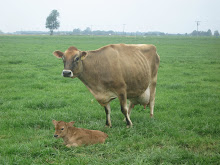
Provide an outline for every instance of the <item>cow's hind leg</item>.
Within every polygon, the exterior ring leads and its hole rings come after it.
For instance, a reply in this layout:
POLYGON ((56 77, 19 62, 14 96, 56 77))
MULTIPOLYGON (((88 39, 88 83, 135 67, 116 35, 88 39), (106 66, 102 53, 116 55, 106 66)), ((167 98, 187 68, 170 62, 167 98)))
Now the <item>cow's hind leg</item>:
MULTIPOLYGON (((128 111, 128 116, 131 117, 131 111, 134 107, 134 105, 130 100, 128 111)), ((126 118, 124 118, 124 121, 126 121, 126 118)))
POLYGON ((132 123, 129 116, 128 112, 127 103, 127 95, 125 93, 121 93, 120 95, 119 93, 119 99, 121 107, 121 110, 125 117, 128 129, 130 127, 132 127, 132 123))
POLYGON ((130 100, 128 111, 129 118, 131 114, 131 111, 134 107, 135 106, 130 100))
POLYGON ((108 127, 112 127, 111 123, 110 114, 111 112, 110 103, 108 104, 103 108, 105 108, 106 116, 106 126, 108 127))
POLYGON ((156 87, 156 82, 152 82, 150 86, 150 101, 149 105, 150 109, 150 117, 153 118, 154 107, 155 101, 156 87))
MULTIPOLYGON (((130 100, 128 111, 129 118, 131 114, 131 111, 134 107, 135 106, 130 100)), ((124 118, 124 121, 126 121, 126 118, 124 118)))

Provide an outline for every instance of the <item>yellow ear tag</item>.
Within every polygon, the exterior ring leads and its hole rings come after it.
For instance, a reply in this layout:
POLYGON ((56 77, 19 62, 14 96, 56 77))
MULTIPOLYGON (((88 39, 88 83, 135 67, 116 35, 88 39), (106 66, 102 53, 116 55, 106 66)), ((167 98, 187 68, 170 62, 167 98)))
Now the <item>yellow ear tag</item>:
POLYGON ((86 57, 87 56, 87 52, 82 52, 81 56, 81 60, 84 60, 86 57))
POLYGON ((81 57, 81 60, 84 60, 85 58, 86 57, 81 57))

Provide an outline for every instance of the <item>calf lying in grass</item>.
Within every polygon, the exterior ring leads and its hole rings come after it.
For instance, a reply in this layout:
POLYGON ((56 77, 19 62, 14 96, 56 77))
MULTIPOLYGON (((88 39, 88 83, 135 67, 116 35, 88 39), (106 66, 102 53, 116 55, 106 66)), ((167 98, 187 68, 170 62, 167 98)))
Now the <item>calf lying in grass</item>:
POLYGON ((55 127, 55 132, 54 137, 59 138, 63 138, 65 145, 68 147, 75 146, 73 147, 84 145, 88 145, 100 143, 104 143, 106 139, 109 136, 105 133, 97 130, 91 130, 80 128, 73 127, 74 122, 71 122, 67 123, 63 121, 58 121, 54 120, 52 121, 55 127))

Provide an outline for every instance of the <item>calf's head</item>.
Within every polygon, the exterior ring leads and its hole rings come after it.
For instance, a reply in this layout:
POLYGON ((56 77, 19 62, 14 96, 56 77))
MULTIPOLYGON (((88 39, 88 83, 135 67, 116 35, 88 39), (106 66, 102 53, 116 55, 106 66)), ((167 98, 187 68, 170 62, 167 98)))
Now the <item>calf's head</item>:
POLYGON ((73 47, 69 47, 64 53, 58 50, 53 52, 53 53, 56 57, 61 58, 63 59, 64 67, 62 74, 62 76, 67 77, 75 78, 76 77, 83 71, 83 67, 82 62, 85 58, 87 56, 87 52, 81 51, 76 48, 72 46, 73 47))
POLYGON ((55 127, 55 130, 54 137, 59 138, 61 138, 66 136, 68 132, 68 128, 69 128, 70 126, 71 128, 74 123, 73 121, 68 123, 64 122, 65 121, 60 121, 52 120, 53 123, 55 127))

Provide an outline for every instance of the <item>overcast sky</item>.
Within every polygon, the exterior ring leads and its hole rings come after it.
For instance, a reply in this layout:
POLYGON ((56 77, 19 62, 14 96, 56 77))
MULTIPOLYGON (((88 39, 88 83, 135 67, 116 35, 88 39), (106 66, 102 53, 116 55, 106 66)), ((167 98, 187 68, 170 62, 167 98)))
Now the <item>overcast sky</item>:
POLYGON ((201 21, 200 23, 199 30, 204 31, 211 29, 213 33, 217 29, 220 33, 220 0, 0 0, 1 9, 0 10, 0 30, 4 32, 12 32, 24 30, 35 31, 48 31, 45 27, 46 18, 54 8, 60 13, 59 21, 61 26, 60 26, 59 30, 71 31, 75 28, 79 28, 82 30, 89 26, 93 30, 106 30, 123 31, 123 23, 126 32, 134 32, 138 31, 142 32, 155 31, 159 31, 167 33, 190 33, 196 29, 196 21, 201 21))

